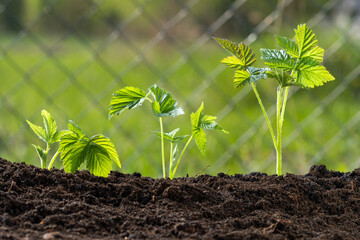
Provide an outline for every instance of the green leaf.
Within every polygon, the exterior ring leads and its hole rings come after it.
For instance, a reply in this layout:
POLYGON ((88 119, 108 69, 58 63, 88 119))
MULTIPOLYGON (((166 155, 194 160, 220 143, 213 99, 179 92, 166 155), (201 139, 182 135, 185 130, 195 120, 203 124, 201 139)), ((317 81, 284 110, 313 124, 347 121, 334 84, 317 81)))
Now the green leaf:
POLYGON ((242 58, 242 53, 241 55, 240 49, 237 44, 231 41, 226 39, 216 38, 214 37, 215 40, 225 49, 235 56, 239 58, 242 58))
POLYGON ((271 68, 280 68, 286 70, 292 70, 295 65, 295 61, 294 60, 285 50, 265 49, 261 49, 261 56, 264 61, 265 65, 266 65, 271 68))
POLYGON ((41 167, 45 167, 47 155, 46 151, 44 150, 39 146, 33 144, 31 145, 35 148, 36 152, 40 159, 41 165, 41 167))
POLYGON ((80 168, 81 165, 85 162, 86 158, 86 151, 84 151, 84 150, 88 144, 88 138, 83 138, 79 137, 79 135, 74 132, 71 132, 62 137, 59 146, 59 150, 61 153, 61 159, 63 162, 65 169, 66 172, 70 172, 73 173, 80 168))
POLYGON ((175 163, 177 154, 178 152, 178 146, 176 143, 173 149, 172 158, 171 160, 173 164, 175 163))
POLYGON ((96 135, 90 138, 91 146, 92 146, 96 145, 102 148, 107 154, 110 160, 114 161, 119 168, 121 168, 121 164, 116 150, 114 145, 110 140, 110 139, 100 134, 98 135, 96 135))
POLYGON ((47 142, 47 136, 45 130, 45 129, 40 126, 34 124, 27 120, 26 120, 28 124, 30 127, 39 138, 45 142, 47 142))
POLYGON ((297 83, 301 84, 302 87, 307 88, 313 88, 316 86, 321 86, 325 83, 331 81, 335 79, 326 69, 323 65, 302 65, 300 69, 294 73, 294 77, 295 77, 297 83))
POLYGON ((193 132, 193 135, 196 143, 198 147, 198 148, 204 157, 206 156, 205 150, 206 148, 207 142, 206 135, 203 129, 199 128, 197 130, 193 132))
POLYGON ((63 130, 61 131, 57 131, 53 137, 54 142, 59 142, 62 137, 69 133, 69 131, 67 130, 63 130))
POLYGON ((303 54, 302 58, 310 57, 311 58, 315 60, 320 63, 323 61, 324 53, 324 49, 318 46, 315 46, 304 54, 303 54))
POLYGON ((79 139, 82 138, 88 138, 88 137, 85 133, 74 121, 70 120, 69 119, 68 127, 69 131, 70 131, 77 135, 79 139))
POLYGON ((205 150, 207 141, 206 139, 206 135, 204 129, 217 130, 221 131, 225 133, 229 133, 223 129, 216 121, 215 122, 216 118, 215 116, 205 115, 203 114, 204 104, 202 103, 196 112, 190 115, 192 127, 192 134, 194 137, 197 145, 202 154, 205 156, 205 150))
POLYGON ((238 46, 240 50, 241 56, 240 60, 243 67, 247 67, 250 66, 256 61, 254 52, 252 51, 250 47, 241 42, 238 46))
POLYGON ((215 116, 208 115, 204 115, 201 119, 200 123, 200 127, 203 129, 216 130, 218 130, 225 133, 229 133, 229 132, 223 129, 216 121, 217 117, 215 116))
POLYGON ((85 150, 87 155, 86 158, 86 166, 89 171, 93 174, 97 176, 107 177, 112 169, 112 160, 120 167, 121 167, 120 161, 114 146, 108 138, 102 135, 95 135, 89 139, 89 143, 85 150))
POLYGON ((237 57, 233 56, 229 56, 225 58, 220 62, 230 67, 231 68, 237 68, 242 67, 241 61, 237 57))
POLYGON ((55 122, 50 113, 45 110, 43 110, 42 109, 41 114, 43 118, 43 122, 44 124, 47 141, 48 144, 53 144, 51 143, 56 142, 54 138, 55 133, 56 135, 57 129, 56 122, 55 122))
POLYGON ((234 80, 234 86, 235 88, 242 87, 249 83, 251 74, 246 70, 237 70, 235 71, 234 80))
POLYGON ((116 91, 113 95, 110 104, 109 114, 109 118, 110 118, 115 115, 119 115, 126 109, 132 109, 142 105, 142 104, 146 97, 146 93, 142 90, 134 87, 129 86, 116 91))
POLYGON ((297 44, 288 38, 287 37, 279 36, 275 36, 276 40, 277 43, 279 47, 280 47, 288 53, 291 57, 295 58, 299 58, 300 53, 298 48, 297 44))
POLYGON ((181 108, 177 106, 177 101, 172 98, 171 94, 160 88, 156 85, 154 85, 149 89, 155 100, 152 104, 152 107, 154 115, 158 117, 170 116, 173 117, 184 114, 184 112, 181 108))
POLYGON ((231 57, 226 58, 221 61, 221 62, 227 65, 232 68, 237 68, 239 67, 243 69, 249 66, 250 66, 256 61, 254 52, 248 46, 241 42, 241 43, 237 45, 237 44, 225 39, 215 38, 214 38, 223 48, 227 50, 235 56, 237 58, 231 57))
MULTIPOLYGON (((176 136, 175 136, 176 134, 179 130, 179 128, 175 129, 172 132, 166 133, 163 134, 165 140, 169 141, 174 143, 182 140, 189 136, 190 135, 176 136)), ((160 137, 161 137, 161 132, 154 132, 160 137)))
POLYGON ((120 167, 121 167, 118 155, 116 151, 114 146, 108 138, 102 135, 96 135, 89 138, 81 129, 81 128, 72 121, 69 124, 69 131, 63 136, 61 138, 59 149, 65 167, 65 171, 72 173, 79 169, 82 164, 86 162, 86 166, 93 175, 107 177, 111 169, 111 165, 113 161, 120 167))
POLYGON ((247 70, 237 70, 235 71, 234 80, 234 86, 235 88, 242 87, 250 83, 255 83, 261 79, 266 79, 267 77, 266 73, 267 69, 265 68, 258 68, 248 67, 247 70))
POLYGON ((294 30, 295 32, 295 36, 299 50, 299 58, 300 58, 304 57, 306 53, 312 49, 314 47, 315 47, 318 41, 317 41, 314 33, 308 28, 306 24, 301 24, 294 30))

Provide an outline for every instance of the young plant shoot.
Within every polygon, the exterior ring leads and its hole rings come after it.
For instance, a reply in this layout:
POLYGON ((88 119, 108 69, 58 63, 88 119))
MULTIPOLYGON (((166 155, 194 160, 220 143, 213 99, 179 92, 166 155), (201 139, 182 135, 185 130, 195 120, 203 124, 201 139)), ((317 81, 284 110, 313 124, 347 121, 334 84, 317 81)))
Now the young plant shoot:
MULTIPOLYGON (((46 145, 45 149, 39 146, 33 144, 32 146, 34 147, 40 159, 41 168, 46 168, 48 154, 50 149, 50 146, 54 143, 59 142, 61 137, 67 132, 63 131, 57 131, 57 127, 56 123, 52 117, 50 113, 45 110, 42 110, 41 113, 43 119, 44 127, 44 128, 40 126, 34 124, 27 120, 26 120, 30 127, 38 137, 46 143, 46 145)), ((57 151, 52 158, 48 167, 49 171, 50 170, 54 161, 58 155, 60 151, 57 151)))
POLYGON ((163 118, 168 116, 175 117, 184 114, 184 112, 181 108, 177 106, 177 101, 172 98, 171 94, 160 88, 156 85, 152 85, 149 89, 148 93, 138 88, 134 87, 126 87, 116 91, 113 95, 110 103, 110 107, 109 118, 115 115, 119 115, 126 109, 132 109, 136 107, 141 106, 145 100, 149 101, 152 105, 152 109, 154 116, 158 117, 160 126, 161 142, 161 153, 162 163, 163 177, 166 178, 165 163, 164 134, 163 122, 163 118), (153 98, 152 100, 148 97, 150 94, 153 98))
POLYGON ((200 107, 197 112, 191 114, 192 134, 183 136, 176 136, 176 134, 179 130, 178 128, 168 133, 164 133, 162 117, 169 116, 173 117, 184 114, 183 110, 177 106, 177 101, 172 98, 171 94, 160 88, 156 84, 149 88, 149 93, 134 87, 126 87, 119 90, 114 93, 110 103, 110 112, 109 117, 121 114, 122 111, 126 109, 131 109, 142 105, 145 100, 149 101, 152 105, 152 109, 155 116, 159 118, 160 126, 160 132, 155 133, 160 136, 161 142, 162 169, 164 178, 166 177, 165 160, 164 139, 170 142, 169 174, 170 180, 174 177, 180 161, 192 139, 194 138, 202 154, 205 155, 205 149, 207 141, 204 129, 216 129, 225 132, 215 121, 216 117, 207 115, 203 115, 203 103, 200 107), (178 151, 177 142, 186 138, 189 137, 189 138, 182 151, 176 163, 175 169, 173 166, 176 160, 176 155, 178 151), (152 99, 148 98, 150 94, 154 98, 152 99))
POLYGON ((46 110, 42 110, 41 115, 42 113, 45 128, 38 126, 27 121, 29 125, 39 138, 46 142, 46 147, 44 151, 40 146, 33 145, 35 148, 40 159, 42 168, 46 167, 47 156, 51 145, 56 142, 59 142, 59 146, 58 150, 53 156, 48 168, 50 170, 57 156, 60 155, 65 167, 65 171, 73 173, 78 170, 81 165, 86 162, 86 168, 93 174, 97 176, 107 177, 112 169, 112 162, 115 162, 120 168, 121 166, 118 155, 114 146, 108 138, 100 134, 90 137, 85 134, 80 127, 70 120, 69 123, 69 130, 57 131, 57 127, 55 122, 51 115, 46 110))
POLYGON ((326 69, 322 64, 325 50, 318 46, 315 34, 308 28, 306 24, 299 24, 295 30, 295 41, 283 36, 275 36, 276 42, 281 49, 261 49, 261 57, 268 68, 256 68, 250 66, 256 61, 254 52, 247 46, 243 43, 237 44, 225 39, 214 38, 220 45, 233 55, 225 58, 221 62, 231 68, 235 68, 234 83, 235 88, 242 87, 250 83, 267 123, 273 142, 276 152, 276 174, 282 175, 282 130, 287 99, 290 86, 297 86, 308 89, 323 85, 325 83, 335 79, 326 69), (276 135, 272 126, 256 87, 256 83, 261 79, 267 79, 269 78, 274 79, 278 82, 276 109, 276 135))
MULTIPOLYGON (((225 133, 229 133, 221 127, 216 121, 217 117, 209 115, 203 115, 204 104, 202 103, 196 112, 191 114, 190 116, 192 128, 192 132, 179 157, 177 161, 176 165, 174 169, 172 169, 172 165, 174 161, 175 162, 177 146, 176 144, 173 152, 175 153, 171 155, 169 171, 169 175, 170 179, 173 179, 179 165, 180 161, 192 139, 195 139, 196 144, 201 153, 205 158, 205 152, 207 141, 206 135, 204 130, 218 130, 225 133)), ((181 140, 185 137, 180 137, 181 140)), ((174 141, 177 138, 173 138, 174 141)), ((172 144, 171 147, 172 149, 172 144)))
POLYGON ((95 135, 91 137, 87 136, 81 128, 74 122, 70 120, 68 124, 68 128, 67 133, 60 139, 59 150, 61 153, 61 158, 65 167, 65 171, 73 173, 79 169, 82 164, 86 162, 86 168, 93 174, 97 176, 107 177, 112 169, 112 161, 121 169, 121 166, 118 155, 114 146, 110 139, 100 134, 95 135))

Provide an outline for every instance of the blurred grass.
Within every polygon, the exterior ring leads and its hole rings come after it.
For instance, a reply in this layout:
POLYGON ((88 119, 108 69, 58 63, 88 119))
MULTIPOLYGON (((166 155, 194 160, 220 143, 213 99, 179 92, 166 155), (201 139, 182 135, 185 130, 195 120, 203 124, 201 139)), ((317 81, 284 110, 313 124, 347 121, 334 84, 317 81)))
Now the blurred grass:
MULTIPOLYGON (((251 91, 237 103, 233 98, 240 90, 233 88, 232 81, 233 72, 229 69, 224 71, 213 79, 203 76, 213 72, 219 65, 219 61, 228 54, 213 41, 209 41, 191 56, 190 60, 172 74, 169 70, 183 56, 167 42, 163 41, 145 55, 143 60, 133 62, 135 54, 126 44, 119 40, 112 43, 95 56, 91 50, 99 47, 103 39, 93 37, 88 39, 85 45, 74 36, 67 38, 57 45, 58 35, 40 35, 39 38, 46 48, 58 46, 47 55, 38 47, 30 37, 24 39, 8 50, 8 54, 1 53, 0 70, 2 76, 0 98, 2 99, 0 111, 0 156, 12 161, 22 161, 39 166, 38 159, 31 143, 42 144, 26 125, 25 118, 35 123, 41 124, 40 110, 44 108, 52 113, 60 129, 65 129, 68 119, 74 120, 90 135, 101 133, 111 138, 117 148, 123 167, 122 172, 140 172, 146 176, 161 176, 160 144, 156 136, 147 137, 153 135, 152 131, 158 130, 158 120, 152 116, 150 106, 144 106, 108 120, 107 111, 111 95, 116 90, 127 85, 136 86, 145 89, 160 80, 160 85, 170 91, 187 113, 175 119, 167 118, 164 122, 167 132, 180 126, 182 135, 191 132, 189 116, 190 112, 195 111, 203 100, 205 104, 205 113, 216 115, 226 107, 231 109, 228 115, 220 116, 220 124, 231 133, 227 135, 216 132, 208 132, 208 156, 205 160, 196 148, 194 142, 182 162, 177 176, 194 175, 209 165, 204 172, 214 174, 218 172, 234 173, 256 171, 274 173, 275 163, 275 155, 270 136, 255 97, 251 91), (217 162, 239 137, 248 131, 259 118, 262 122, 258 131, 234 151, 224 165, 217 168, 217 162), (194 89, 201 90, 191 99, 186 99, 193 94, 194 89), (208 81, 208 87, 201 89, 204 80, 208 81)), ((324 106, 324 112, 302 130, 293 142, 283 150, 284 172, 303 173, 309 169, 308 161, 342 128, 347 121, 359 111, 359 83, 355 80, 337 99, 328 106, 324 106)), ((360 63, 359 55, 354 50, 355 43, 348 41, 326 61, 327 67, 337 80, 322 87, 311 90, 299 90, 288 102, 284 130, 284 139, 291 134, 306 117, 339 85, 346 75, 360 63)), ((360 150, 358 146, 360 129, 358 124, 346 131, 346 136, 327 152, 318 163, 326 164, 329 168, 344 171, 351 170, 359 165, 360 150)), ((275 81, 262 81, 258 88, 267 108, 275 103, 275 81)), ((331 35, 328 30, 314 29, 321 46, 327 49, 340 37, 341 33, 334 31, 331 35)), ((273 48, 273 33, 265 33, 251 46, 259 56, 260 47, 273 48)), ((15 37, 11 35, 1 35, 0 46, 8 46, 15 37)), ((140 48, 147 44, 144 40, 131 43, 140 48)), ((284 29, 282 35, 293 34, 289 31, 284 29)), ((61 164, 58 160, 54 166, 60 168, 61 164)), ((235 37, 234 41, 241 41, 235 37)))

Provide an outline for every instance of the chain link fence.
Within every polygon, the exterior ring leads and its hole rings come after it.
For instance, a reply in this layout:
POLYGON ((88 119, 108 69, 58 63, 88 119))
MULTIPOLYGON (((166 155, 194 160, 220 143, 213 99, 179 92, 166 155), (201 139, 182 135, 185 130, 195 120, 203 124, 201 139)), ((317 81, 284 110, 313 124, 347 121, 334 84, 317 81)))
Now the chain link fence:
MULTIPOLYGON (((227 38, 238 42, 243 41, 259 53, 260 48, 274 48, 274 34, 291 36, 297 24, 306 22, 316 34, 320 44, 325 50, 325 65, 337 80, 313 90, 292 89, 285 118, 284 135, 284 167, 287 172, 305 173, 312 164, 325 164, 331 168, 346 171, 360 166, 360 126, 359 84, 360 64, 360 3, 355 0, 329 0, 311 1, 289 0, 230 0, 224 1, 182 0, 160 1, 142 0, 130 1, 92 0, 66 1, 51 0, 35 1, 5 0, 1 2, 0 71, 1 75, 0 100, 0 156, 12 161, 22 161, 38 165, 36 154, 30 144, 41 144, 26 124, 26 119, 41 124, 40 111, 45 108, 53 115, 60 129, 66 129, 67 120, 72 119, 90 134, 102 133, 112 139, 119 153, 124 172, 139 171, 145 175, 161 176, 160 143, 153 131, 158 131, 158 124, 149 107, 134 110, 108 120, 108 107, 112 92, 129 84, 145 89, 155 83, 171 92, 187 114, 175 119, 165 119, 166 132, 179 126, 184 134, 191 131, 189 116, 204 101, 206 114, 217 115, 220 123, 231 134, 208 133, 209 140, 206 159, 192 146, 182 164, 180 174, 195 174, 205 169, 204 173, 263 171, 274 174, 275 164, 275 154, 265 121, 250 88, 234 89, 232 83, 232 72, 218 63, 227 53, 212 40, 212 36, 227 38)), ((275 83, 270 81, 259 82, 259 91, 272 119, 275 108, 275 83)), ((58 161, 55 165, 60 168, 62 163, 58 161)))

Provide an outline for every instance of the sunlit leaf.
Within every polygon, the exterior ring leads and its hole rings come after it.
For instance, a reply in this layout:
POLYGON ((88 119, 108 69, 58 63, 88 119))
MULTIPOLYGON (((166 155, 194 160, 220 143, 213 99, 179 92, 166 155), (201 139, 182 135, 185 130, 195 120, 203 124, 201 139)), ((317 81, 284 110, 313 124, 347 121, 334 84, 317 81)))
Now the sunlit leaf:
POLYGON ((298 82, 302 87, 307 88, 312 88, 316 86, 321 86, 325 83, 331 81, 335 79, 326 69, 323 65, 303 65, 300 70, 296 71, 294 75, 296 82, 298 82))
POLYGON ((302 56, 303 58, 308 57, 309 57, 319 62, 320 64, 323 60, 324 54, 324 49, 318 46, 315 46, 304 54, 302 56))
POLYGON ((317 41, 314 33, 308 28, 306 24, 299 24, 297 28, 298 29, 293 30, 295 31, 295 36, 299 50, 300 55, 299 56, 300 58, 305 56, 305 54, 309 51, 314 47, 315 47, 318 41, 317 41))
POLYGON ((199 128, 195 131, 193 131, 193 135, 196 143, 198 147, 198 148, 204 157, 206 156, 205 150, 206 148, 207 142, 206 135, 204 130, 200 128, 199 128))
POLYGON ((142 90, 138 88, 129 86, 121 89, 115 92, 112 97, 110 104, 109 115, 110 118, 115 115, 119 115, 126 109, 132 109, 142 105, 142 104, 146 97, 146 93, 142 90))
POLYGON ((107 177, 111 169, 113 160, 120 168, 121 166, 118 155, 114 146, 108 138, 102 135, 96 135, 88 138, 78 125, 71 121, 69 124, 69 131, 63 136, 61 138, 59 149, 65 167, 65 171, 72 173, 79 169, 82 164, 86 162, 86 166, 93 175, 107 177))
POLYGON ((55 122, 50 113, 45 110, 43 110, 42 109, 41 114, 43 118, 43 121, 45 129, 46 137, 47 135, 47 140, 48 144, 55 142, 54 135, 55 135, 57 131, 57 127, 55 122))
POLYGON ((47 155, 45 150, 44 150, 39 146, 32 144, 33 148, 34 147, 39 158, 41 163, 41 167, 44 167, 44 164, 47 164, 45 163, 47 155))
POLYGON ((190 116, 192 125, 192 135, 193 135, 197 145, 202 154, 205 156, 205 150, 207 141, 206 139, 206 135, 204 129, 214 130, 218 130, 223 132, 225 133, 229 133, 223 129, 216 121, 216 116, 206 115, 203 114, 204 104, 202 103, 196 112, 191 114, 190 116))
POLYGON ((152 107, 154 115, 158 117, 170 116, 173 117, 184 114, 184 112, 181 108, 177 106, 177 101, 172 98, 171 94, 160 88, 156 85, 154 85, 149 89, 155 100, 152 104, 152 107))
POLYGON ((258 68, 248 67, 247 70, 237 70, 235 71, 234 80, 234 86, 235 88, 242 87, 250 83, 255 83, 261 79, 266 79, 267 77, 266 73, 267 69, 265 68, 258 68))
POLYGON ((27 120, 26 120, 28 124, 30 127, 39 138, 45 142, 47 142, 47 136, 45 130, 45 129, 40 126, 34 124, 27 120))
POLYGON ((238 46, 240 50, 241 55, 242 57, 240 59, 241 64, 243 67, 247 67, 250 66, 256 61, 254 52, 252 51, 250 47, 241 42, 238 46))
POLYGON ((232 68, 239 68, 243 69, 249 66, 250 66, 256 61, 254 52, 248 46, 241 42, 241 43, 237 45, 237 44, 225 39, 215 38, 214 38, 220 45, 234 55, 223 59, 221 62, 232 68))
POLYGON ((290 70, 295 66, 295 62, 293 58, 284 50, 266 49, 261 49, 261 56, 264 61, 265 65, 266 65, 271 68, 280 68, 286 70, 290 70))
POLYGON ((286 37, 280 36, 274 36, 276 37, 276 41, 279 47, 280 47, 288 53, 291 57, 295 58, 299 58, 300 57, 300 53, 297 44, 290 39, 286 37))
POLYGON ((240 49, 237 44, 229 40, 225 39, 218 38, 214 38, 221 46, 235 56, 239 58, 242 58, 242 53, 241 55, 240 49))
MULTIPOLYGON (((178 128, 168 133, 164 133, 163 135, 165 140, 169 141, 174 143, 182 140, 189 136, 190 135, 176 136, 176 134, 179 130, 179 128, 178 128)), ((154 132, 160 137, 161 137, 161 132, 154 132)))
POLYGON ((220 62, 230 67, 231 68, 237 68, 242 66, 241 62, 238 57, 233 56, 229 56, 225 58, 220 62))

